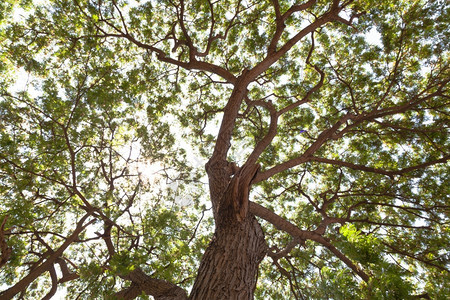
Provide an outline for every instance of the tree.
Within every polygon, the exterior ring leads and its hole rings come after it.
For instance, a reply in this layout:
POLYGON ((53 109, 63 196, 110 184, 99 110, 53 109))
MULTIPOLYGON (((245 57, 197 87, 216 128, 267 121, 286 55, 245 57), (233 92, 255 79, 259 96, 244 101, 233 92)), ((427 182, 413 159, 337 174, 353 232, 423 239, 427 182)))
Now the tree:
POLYGON ((370 0, 248 1, 124 1, 11 1, 1 2, 0 196, 1 299, 51 299, 61 286, 70 299, 112 298, 119 299, 255 299, 446 299, 450 296, 449 271, 449 93, 449 3, 445 1, 374 1, 370 0))

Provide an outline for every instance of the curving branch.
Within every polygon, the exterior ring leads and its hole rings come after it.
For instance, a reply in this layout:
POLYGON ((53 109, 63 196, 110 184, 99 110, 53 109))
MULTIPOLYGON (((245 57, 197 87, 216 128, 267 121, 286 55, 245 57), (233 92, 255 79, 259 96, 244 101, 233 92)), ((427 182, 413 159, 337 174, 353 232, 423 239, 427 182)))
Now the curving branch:
POLYGON ((188 46, 189 50, 189 54, 190 60, 195 60, 195 57, 198 51, 194 45, 186 27, 184 20, 185 7, 184 0, 180 0, 180 7, 176 6, 177 15, 179 24, 181 29, 183 33, 184 38, 187 39, 183 42, 188 46))
MULTIPOLYGON (((139 47, 150 51, 157 54, 158 60, 183 68, 187 70, 194 70, 205 71, 213 73, 223 78, 228 82, 234 84, 236 81, 236 77, 232 73, 225 69, 217 65, 210 63, 196 60, 195 57, 191 57, 189 62, 185 62, 177 60, 172 58, 159 48, 144 43, 139 41, 132 36, 125 33, 113 36, 117 37, 125 38, 134 44, 139 47)), ((107 34, 108 37, 112 35, 107 34)))
POLYGON ((187 296, 186 291, 176 285, 164 280, 155 279, 145 274, 139 267, 128 274, 129 275, 120 276, 124 279, 132 282, 131 286, 115 294, 116 299, 133 299, 141 295, 143 292, 154 297, 155 300, 183 300, 188 299, 187 296))
POLYGON ((45 272, 50 270, 53 266, 53 265, 68 247, 78 239, 78 235, 89 225, 95 221, 95 218, 85 224, 85 222, 93 213, 93 211, 87 213, 79 220, 75 229, 72 233, 57 250, 56 250, 41 264, 35 268, 27 275, 13 286, 4 291, 0 293, 0 299, 11 299, 20 292, 38 277, 42 275, 45 272))
POLYGON ((303 244, 304 240, 303 242, 298 239, 294 238, 291 242, 288 243, 284 249, 280 250, 277 252, 270 252, 278 249, 268 249, 272 251, 268 251, 268 256, 272 258, 275 261, 283 257, 286 257, 297 245, 302 244, 303 244))
POLYGON ((267 179, 279 173, 301 164, 307 162, 311 160, 313 154, 328 140, 332 138, 339 129, 341 125, 355 117, 351 114, 346 114, 339 119, 333 126, 321 132, 317 138, 315 142, 313 142, 305 152, 300 156, 275 166, 265 171, 259 173, 254 177, 253 183, 257 183, 267 179))
MULTIPOLYGON (((264 59, 250 70, 249 69, 248 79, 251 81, 255 80, 258 76, 264 72, 271 66, 275 63, 283 56, 294 46, 307 35, 312 33, 323 25, 330 22, 338 20, 338 15, 342 8, 338 6, 339 2, 335 0, 328 11, 318 18, 313 22, 301 30, 276 51, 272 50, 264 59)), ((277 42, 273 41, 271 43, 275 44, 277 42)), ((271 47, 274 48, 273 44, 271 47)))
POLYGON ((281 14, 279 0, 272 0, 273 8, 274 6, 275 15, 276 29, 274 34, 268 47, 268 55, 276 52, 277 45, 286 26, 285 22, 293 13, 305 10, 309 8, 317 2, 317 0, 310 0, 302 4, 295 4, 288 9, 284 14, 281 14))
POLYGON ((197 51, 192 42, 185 27, 183 18, 184 12, 184 1, 181 1, 181 8, 177 10, 178 21, 186 39, 185 43, 186 43, 190 50, 190 59, 188 63, 171 57, 164 51, 154 46, 142 42, 135 38, 127 29, 126 24, 118 7, 116 5, 116 8, 120 13, 123 30, 110 22, 110 21, 102 17, 100 20, 102 22, 112 29, 114 33, 108 32, 94 21, 90 15, 76 2, 76 4, 83 15, 87 18, 93 21, 93 24, 99 33, 99 34, 80 36, 75 39, 79 39, 91 37, 102 38, 112 37, 115 38, 124 38, 140 48, 145 49, 156 54, 159 61, 167 63, 189 70, 195 70, 211 72, 223 78, 229 83, 233 83, 236 81, 236 77, 229 71, 217 65, 210 63, 196 60, 197 51))
POLYGON ((317 91, 321 88, 324 82, 325 76, 324 72, 318 68, 319 67, 313 66, 320 75, 320 79, 318 83, 306 93, 306 95, 301 99, 282 108, 278 113, 280 115, 292 110, 296 108, 305 103, 309 102, 310 100, 311 95, 317 91))
POLYGON ((80 277, 79 276, 77 273, 73 272, 70 271, 67 265, 67 264, 66 260, 62 258, 58 258, 56 261, 57 264, 59 264, 62 276, 59 280, 58 283, 62 283, 73 280, 74 280, 80 277))
POLYGON ((363 270, 354 263, 334 246, 325 238, 320 234, 315 231, 308 231, 302 230, 290 222, 286 220, 264 207, 254 202, 250 202, 249 208, 251 213, 257 216, 262 218, 267 221, 273 225, 278 229, 284 231, 288 233, 293 237, 298 239, 303 242, 308 239, 317 242, 322 245, 328 249, 337 257, 343 262, 357 274, 365 281, 368 282, 370 278, 363 270))
POLYGON ((49 292, 41 299, 43 300, 50 300, 55 294, 57 290, 58 281, 56 271, 53 264, 49 267, 49 271, 51 279, 51 288, 49 292))
POLYGON ((252 152, 247 159, 244 165, 254 165, 261 154, 267 147, 272 141, 275 136, 276 136, 277 132, 278 121, 279 115, 271 101, 265 102, 267 101, 259 100, 257 101, 252 101, 249 103, 249 107, 258 106, 264 107, 269 111, 270 115, 270 123, 269 128, 267 133, 256 145, 252 152))

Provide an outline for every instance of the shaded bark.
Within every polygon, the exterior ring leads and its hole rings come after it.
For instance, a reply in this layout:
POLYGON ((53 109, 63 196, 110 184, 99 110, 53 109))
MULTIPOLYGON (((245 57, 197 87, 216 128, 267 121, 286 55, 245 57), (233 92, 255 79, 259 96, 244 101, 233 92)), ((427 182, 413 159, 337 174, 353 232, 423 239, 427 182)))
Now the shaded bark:
POLYGON ((262 228, 253 216, 247 216, 247 218, 241 222, 234 222, 228 226, 223 226, 217 229, 214 236, 203 257, 193 289, 189 299, 253 299, 254 291, 256 287, 258 268, 261 261, 265 256, 267 249, 262 228))
POLYGON ((254 291, 256 287, 259 264, 267 253, 267 247, 262 229, 254 216, 248 213, 248 196, 252 178, 257 170, 258 166, 245 167, 238 169, 233 165, 223 162, 211 162, 206 166, 210 180, 211 199, 215 207, 214 214, 216 222, 216 229, 213 239, 205 252, 201 262, 196 280, 189 299, 253 299, 254 291))
POLYGON ((172 283, 166 281, 153 278, 144 273, 139 267, 122 278, 132 281, 132 284, 127 288, 115 294, 115 299, 134 299, 144 293, 148 295, 152 295, 155 300, 180 300, 187 299, 186 292, 181 288, 172 283))
POLYGON ((7 232, 4 228, 7 220, 9 216, 5 216, 0 226, 0 268, 7 263, 11 255, 12 250, 7 244, 5 236, 7 232))

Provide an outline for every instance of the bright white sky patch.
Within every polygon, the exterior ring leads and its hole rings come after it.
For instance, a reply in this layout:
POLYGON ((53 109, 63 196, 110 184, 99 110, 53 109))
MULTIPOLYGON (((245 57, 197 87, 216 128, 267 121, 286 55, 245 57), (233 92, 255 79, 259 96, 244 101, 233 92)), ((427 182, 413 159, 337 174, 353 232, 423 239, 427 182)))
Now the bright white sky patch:
POLYGON ((364 35, 364 36, 366 40, 369 44, 377 46, 382 47, 381 36, 381 34, 375 29, 377 28, 372 28, 369 32, 364 35))

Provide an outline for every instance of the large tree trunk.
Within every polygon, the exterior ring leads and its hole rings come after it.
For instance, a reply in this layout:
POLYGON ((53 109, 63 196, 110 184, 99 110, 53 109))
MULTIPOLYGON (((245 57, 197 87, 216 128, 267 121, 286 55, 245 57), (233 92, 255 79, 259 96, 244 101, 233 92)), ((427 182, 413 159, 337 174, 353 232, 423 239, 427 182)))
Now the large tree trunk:
POLYGON ((191 300, 219 299, 253 299, 253 294, 256 286, 258 269, 260 262, 264 258, 266 251, 266 246, 262 230, 255 218, 250 216, 241 222, 237 222, 232 226, 224 226, 224 228, 217 228, 212 241, 204 254, 190 298, 191 300))
POLYGON ((190 296, 191 300, 219 299, 253 299, 254 292, 256 285, 259 265, 266 253, 267 249, 262 228, 253 215, 247 212, 247 205, 242 205, 243 201, 248 202, 248 193, 250 181, 246 179, 239 181, 239 173, 223 164, 220 168, 213 170, 207 167, 210 181, 211 196, 215 210, 216 229, 213 239, 205 252, 200 265, 197 277, 190 296), (230 180, 230 174, 234 173, 234 177, 230 180))

